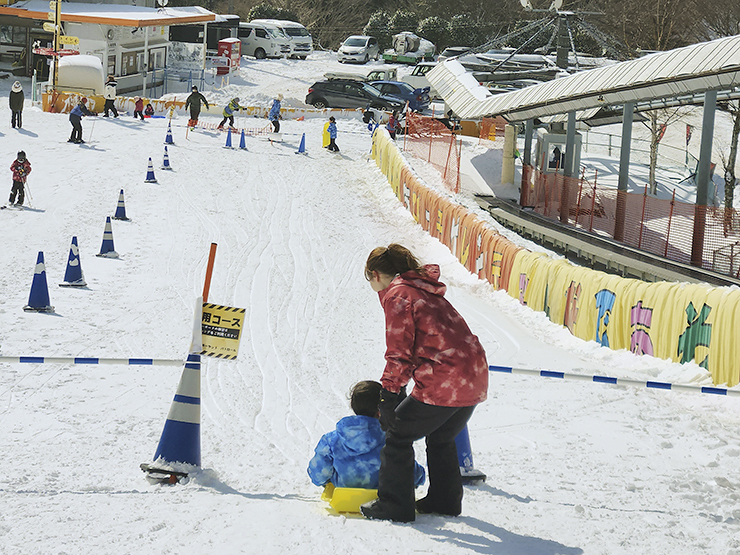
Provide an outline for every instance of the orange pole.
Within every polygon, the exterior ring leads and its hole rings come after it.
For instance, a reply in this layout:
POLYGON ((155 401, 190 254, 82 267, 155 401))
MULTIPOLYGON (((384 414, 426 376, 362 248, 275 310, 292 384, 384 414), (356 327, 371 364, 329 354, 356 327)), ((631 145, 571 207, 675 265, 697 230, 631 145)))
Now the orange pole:
POLYGON ((207 267, 205 280, 203 292, 203 303, 207 302, 210 286, 216 251, 217 244, 212 242, 210 249, 209 258, 207 267))

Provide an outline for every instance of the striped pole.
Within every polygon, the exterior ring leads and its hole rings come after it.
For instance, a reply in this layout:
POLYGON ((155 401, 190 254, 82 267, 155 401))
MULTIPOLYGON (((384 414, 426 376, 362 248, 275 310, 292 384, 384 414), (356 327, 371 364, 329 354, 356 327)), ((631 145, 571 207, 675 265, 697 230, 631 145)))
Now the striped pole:
POLYGON ((542 377, 570 380, 609 384, 614 385, 624 385, 656 389, 731 396, 736 395, 740 395, 740 390, 715 387, 683 385, 649 380, 644 381, 596 375, 585 375, 546 370, 541 370, 496 366, 489 366, 490 371, 500 373, 534 375, 542 377))
POLYGON ((85 365, 137 365, 160 366, 181 366, 184 362, 180 360, 143 358, 109 358, 87 357, 51 357, 29 356, 0 356, 0 363, 31 364, 45 364, 47 363, 85 365))

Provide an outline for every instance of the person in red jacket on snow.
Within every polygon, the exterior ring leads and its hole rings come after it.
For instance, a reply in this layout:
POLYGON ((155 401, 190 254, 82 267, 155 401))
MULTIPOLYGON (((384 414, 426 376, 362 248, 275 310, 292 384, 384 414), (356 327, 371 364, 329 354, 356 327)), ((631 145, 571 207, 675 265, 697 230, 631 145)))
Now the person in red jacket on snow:
POLYGON ((406 522, 415 521, 415 511, 455 516, 461 513, 463 490, 455 441, 455 437, 464 429, 476 406, 487 398, 488 366, 483 348, 462 317, 444 297, 446 286, 439 281, 440 271, 436 264, 422 266, 409 250, 397 243, 378 248, 371 252, 365 265, 365 277, 378 295, 385 314, 386 330, 386 364, 381 380, 380 421, 386 429, 386 444, 382 450, 377 500, 361 505, 361 513, 368 518, 406 522), (413 480, 414 460, 413 442, 426 437, 429 488, 426 497, 415 501, 413 480), (410 396, 405 397, 405 387, 412 378, 415 384, 410 396))
POLYGON ((25 151, 18 151, 16 160, 14 160, 10 167, 12 174, 13 183, 9 199, 9 205, 23 206, 25 195, 25 183, 28 175, 31 171, 31 165, 26 156, 25 151), (17 204, 16 202, 17 195, 17 204))

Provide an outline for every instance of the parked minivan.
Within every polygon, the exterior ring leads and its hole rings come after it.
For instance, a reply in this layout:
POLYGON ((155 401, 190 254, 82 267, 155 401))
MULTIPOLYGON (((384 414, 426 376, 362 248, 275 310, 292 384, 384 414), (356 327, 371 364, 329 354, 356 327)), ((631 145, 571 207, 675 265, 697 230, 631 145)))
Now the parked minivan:
POLYGON ((291 48, 289 39, 284 35, 282 31, 260 24, 239 22, 238 36, 242 44, 241 51, 242 55, 253 56, 258 59, 289 57, 291 48))
POLYGON ((276 28, 283 32, 290 41, 291 48, 290 57, 304 59, 313 52, 313 43, 311 34, 304 26, 297 22, 285 20, 267 19, 256 19, 251 22, 261 24, 270 27, 276 28))
POLYGON ((349 61, 365 63, 371 58, 377 60, 380 53, 379 44, 376 38, 369 36, 354 35, 347 38, 340 47, 337 53, 337 58, 340 63, 349 61))

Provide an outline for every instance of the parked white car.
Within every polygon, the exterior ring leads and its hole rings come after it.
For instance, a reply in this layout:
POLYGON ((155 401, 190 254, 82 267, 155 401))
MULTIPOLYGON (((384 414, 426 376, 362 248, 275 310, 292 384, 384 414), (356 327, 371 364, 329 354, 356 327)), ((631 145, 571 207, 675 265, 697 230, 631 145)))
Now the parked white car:
POLYGON ((285 20, 267 19, 254 19, 250 23, 261 24, 273 28, 278 29, 289 39, 291 48, 290 57, 295 58, 304 59, 313 52, 313 42, 312 37, 308 30, 301 24, 297 22, 285 20))
POLYGON ((430 91, 429 93, 430 99, 436 99, 441 98, 435 89, 431 85, 425 75, 437 65, 437 62, 419 62, 414 68, 411 74, 402 77, 401 81, 405 82, 416 88, 430 87, 430 91))
POLYGON ((242 55, 253 56, 258 59, 289 57, 291 48, 289 39, 280 31, 260 24, 252 23, 239 23, 238 36, 241 42, 241 51, 242 55))
POLYGON ((340 47, 337 53, 337 58, 340 63, 347 62, 354 62, 365 63, 371 59, 377 60, 380 55, 380 51, 378 42, 376 38, 369 36, 354 35, 347 38, 340 47))

